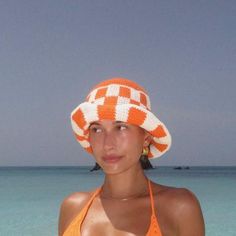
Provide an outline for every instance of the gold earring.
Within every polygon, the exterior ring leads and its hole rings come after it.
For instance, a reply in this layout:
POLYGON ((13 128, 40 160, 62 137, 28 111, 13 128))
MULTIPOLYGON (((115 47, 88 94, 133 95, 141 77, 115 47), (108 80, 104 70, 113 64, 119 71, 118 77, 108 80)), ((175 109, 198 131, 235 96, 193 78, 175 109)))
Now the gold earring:
POLYGON ((148 156, 149 149, 147 148, 149 147, 143 147, 142 156, 148 156))

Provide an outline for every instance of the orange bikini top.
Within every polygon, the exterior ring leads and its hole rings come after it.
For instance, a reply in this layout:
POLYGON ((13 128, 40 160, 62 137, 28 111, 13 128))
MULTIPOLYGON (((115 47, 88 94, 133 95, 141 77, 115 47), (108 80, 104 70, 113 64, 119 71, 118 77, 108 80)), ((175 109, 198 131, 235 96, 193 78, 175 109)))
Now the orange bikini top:
MULTIPOLYGON (((92 203, 94 198, 100 193, 101 189, 101 187, 99 187, 93 194, 89 201, 87 203, 83 208, 79 214, 74 218, 65 231, 63 235, 64 236, 81 236, 81 226, 92 203)), ((148 178, 148 182, 150 197, 151 206, 152 210, 152 214, 150 218, 150 224, 149 229, 145 236, 162 236, 155 212, 153 196, 150 180, 148 178)))

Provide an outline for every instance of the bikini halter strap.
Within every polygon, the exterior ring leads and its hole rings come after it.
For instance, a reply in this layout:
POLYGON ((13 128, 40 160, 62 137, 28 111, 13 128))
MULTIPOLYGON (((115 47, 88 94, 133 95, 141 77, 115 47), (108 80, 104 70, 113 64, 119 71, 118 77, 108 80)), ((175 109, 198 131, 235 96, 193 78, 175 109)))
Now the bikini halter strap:
POLYGON ((151 205, 152 211, 152 215, 156 216, 155 215, 155 211, 154 202, 152 189, 150 179, 148 179, 148 183, 150 195, 151 205))

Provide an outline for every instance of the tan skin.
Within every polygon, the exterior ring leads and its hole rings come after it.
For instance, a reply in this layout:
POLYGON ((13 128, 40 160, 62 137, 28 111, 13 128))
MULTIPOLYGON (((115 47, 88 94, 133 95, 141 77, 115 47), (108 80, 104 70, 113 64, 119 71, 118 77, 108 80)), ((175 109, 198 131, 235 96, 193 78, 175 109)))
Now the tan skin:
MULTIPOLYGON (((91 124, 89 132, 90 141, 96 161, 102 168, 105 174, 104 184, 100 195, 95 198, 82 224, 81 233, 82 236, 100 235, 107 236, 145 236, 149 228, 151 212, 150 200, 146 177, 140 164, 139 158, 143 148, 148 146, 152 138, 149 133, 137 126, 132 125, 120 122, 114 122, 107 119, 91 124), (109 162, 103 158, 108 156, 113 156, 120 157, 113 162, 109 162), (128 198, 125 202, 119 199, 128 198)), ((163 236, 205 236, 204 221, 200 205, 195 195, 187 189, 170 187, 151 182, 154 198, 155 209, 161 231, 163 236)), ((94 191, 88 192, 82 192, 74 193, 65 198, 61 205, 59 221, 59 236, 62 236, 64 232, 72 220, 76 216, 91 197, 94 191)))

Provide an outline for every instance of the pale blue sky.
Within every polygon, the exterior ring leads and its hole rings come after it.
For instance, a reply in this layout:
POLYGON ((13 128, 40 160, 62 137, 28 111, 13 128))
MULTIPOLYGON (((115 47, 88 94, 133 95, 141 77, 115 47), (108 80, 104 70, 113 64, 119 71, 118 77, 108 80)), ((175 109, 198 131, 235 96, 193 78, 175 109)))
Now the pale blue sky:
POLYGON ((95 162, 75 141, 70 124, 70 113, 85 97, 91 86, 102 80, 117 76, 125 77, 136 81, 148 90, 152 104, 152 109, 168 128, 173 138, 172 149, 162 157, 153 161, 153 165, 236 165, 236 93, 236 1, 181 1, 135 0, 63 1, 9 0, 0 3, 0 160, 0 166, 13 165, 21 166, 34 165, 91 165, 95 162))

